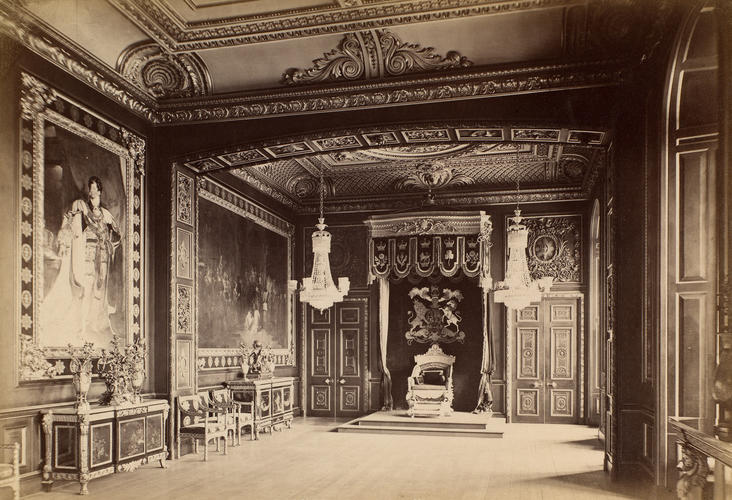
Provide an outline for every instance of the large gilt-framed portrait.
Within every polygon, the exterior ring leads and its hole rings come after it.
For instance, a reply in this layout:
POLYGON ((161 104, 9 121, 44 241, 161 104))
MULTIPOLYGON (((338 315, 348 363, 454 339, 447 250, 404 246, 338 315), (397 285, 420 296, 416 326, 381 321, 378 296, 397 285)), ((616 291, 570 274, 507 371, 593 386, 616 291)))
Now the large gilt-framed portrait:
POLYGON ((271 348, 277 365, 295 365, 293 300, 287 284, 291 278, 294 228, 292 224, 213 181, 200 178, 197 191, 197 281, 197 352, 199 369, 223 369, 238 366, 239 344, 250 346, 256 340, 271 348))
POLYGON ((29 74, 22 73, 20 136, 19 237, 19 378, 21 382, 69 375, 67 346, 92 342, 96 349, 109 348, 114 334, 128 341, 142 334, 143 316, 143 186, 146 144, 143 139, 76 103, 29 74))

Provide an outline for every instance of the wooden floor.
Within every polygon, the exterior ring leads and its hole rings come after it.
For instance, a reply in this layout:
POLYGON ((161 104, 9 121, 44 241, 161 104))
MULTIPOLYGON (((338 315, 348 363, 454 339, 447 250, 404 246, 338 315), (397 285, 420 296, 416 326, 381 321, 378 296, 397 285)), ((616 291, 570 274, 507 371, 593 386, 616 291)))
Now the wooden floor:
MULTIPOLYGON (((283 499, 509 499, 513 500, 554 499, 656 498, 649 489, 610 483, 602 471, 602 454, 595 429, 582 426, 514 424, 506 425, 504 439, 458 438, 434 436, 352 434, 332 432, 343 421, 315 418, 299 418, 294 421, 293 429, 261 435, 259 441, 244 441, 240 447, 229 447, 228 457, 211 452, 208 463, 191 454, 171 463, 166 471, 151 463, 131 473, 120 473, 89 482, 90 498, 109 499, 216 499, 239 498, 276 500, 283 499)), ((39 493, 26 497, 35 499, 78 498, 78 484, 59 480, 51 493, 39 493)))

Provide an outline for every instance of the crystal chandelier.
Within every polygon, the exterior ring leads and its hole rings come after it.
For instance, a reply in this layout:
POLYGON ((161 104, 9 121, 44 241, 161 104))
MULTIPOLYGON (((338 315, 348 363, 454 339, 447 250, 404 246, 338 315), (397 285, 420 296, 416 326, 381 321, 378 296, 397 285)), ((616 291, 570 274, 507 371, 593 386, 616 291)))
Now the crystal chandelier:
MULTIPOLYGON (((507 244, 509 255, 505 280, 497 283, 497 288, 494 294, 494 300, 505 304, 508 309, 521 309, 533 302, 540 302, 543 292, 550 290, 553 281, 553 277, 544 277, 532 282, 527 263, 526 252, 528 240, 528 229, 522 222, 521 211, 517 205, 514 212, 515 216, 508 219, 512 222, 507 229, 507 244)), ((517 182, 517 195, 519 191, 517 182)))
POLYGON ((338 277, 338 287, 335 286, 330 269, 329 255, 331 247, 331 234, 324 229, 328 226, 324 223, 323 204, 325 191, 322 170, 320 176, 320 194, 319 217, 316 231, 312 235, 313 264, 311 277, 303 277, 300 292, 300 301, 307 303, 321 312, 336 303, 342 301, 349 291, 350 283, 348 277, 338 277))

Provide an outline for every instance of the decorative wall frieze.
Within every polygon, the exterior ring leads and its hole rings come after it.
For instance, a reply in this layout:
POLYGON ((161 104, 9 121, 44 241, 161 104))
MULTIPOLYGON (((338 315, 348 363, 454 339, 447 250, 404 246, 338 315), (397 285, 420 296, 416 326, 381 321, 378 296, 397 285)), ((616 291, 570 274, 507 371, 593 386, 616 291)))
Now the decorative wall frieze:
POLYGON ((132 0, 109 0, 112 4, 150 36, 168 50, 175 52, 233 46, 329 34, 352 32, 401 25, 541 8, 548 8, 583 3, 576 0, 416 0, 402 2, 374 3, 355 0, 340 0, 338 4, 324 2, 319 6, 277 11, 250 16, 238 16, 195 22, 186 22, 168 8, 159 0, 150 0, 143 2, 132 0))
POLYGON ((376 79, 403 75, 411 73, 434 71, 472 66, 472 62, 455 51, 450 51, 444 58, 434 53, 434 48, 404 42, 395 34, 383 28, 346 34, 337 47, 314 60, 312 67, 304 70, 291 68, 283 73, 282 82, 289 85, 297 85, 328 82, 376 79))
POLYGON ((171 54, 162 49, 158 44, 146 41, 134 44, 126 49, 120 57, 116 68, 119 73, 130 81, 135 83, 158 99, 207 96, 211 93, 211 80, 205 65, 197 54, 171 54))

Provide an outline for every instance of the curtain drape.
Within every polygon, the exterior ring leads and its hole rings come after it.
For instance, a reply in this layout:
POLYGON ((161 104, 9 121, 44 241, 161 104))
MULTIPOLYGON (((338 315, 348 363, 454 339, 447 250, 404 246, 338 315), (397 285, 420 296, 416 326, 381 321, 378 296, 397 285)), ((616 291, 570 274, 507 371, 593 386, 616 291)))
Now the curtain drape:
POLYGON ((380 356, 382 372, 381 391, 383 398, 383 410, 393 410, 392 385, 391 376, 387 364, 387 347, 389 320, 389 298, 390 286, 388 277, 379 277, 379 330, 380 356))

